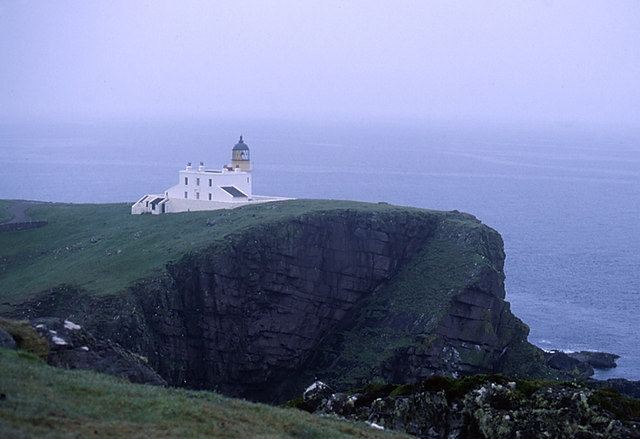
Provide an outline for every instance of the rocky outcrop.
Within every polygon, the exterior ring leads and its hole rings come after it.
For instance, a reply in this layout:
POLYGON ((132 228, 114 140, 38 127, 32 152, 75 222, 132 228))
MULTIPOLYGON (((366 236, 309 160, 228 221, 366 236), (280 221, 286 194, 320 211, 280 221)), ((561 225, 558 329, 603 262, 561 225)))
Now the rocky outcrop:
POLYGON ((351 393, 336 393, 327 385, 317 382, 308 387, 302 398, 289 404, 316 414, 332 414, 349 419, 368 422, 371 426, 402 431, 421 438, 437 439, 462 438, 494 439, 509 438, 640 438, 640 405, 638 401, 626 398, 610 390, 595 390, 569 383, 555 384, 525 380, 512 380, 499 376, 476 376, 460 380, 434 377, 414 386, 373 385, 351 393))
POLYGON ((14 339, 10 334, 0 327, 0 348, 11 349, 15 349, 16 347, 16 343, 14 339))
POLYGON ((601 369, 606 369, 613 368, 617 367, 616 360, 621 357, 616 354, 608 353, 604 352, 588 351, 581 351, 577 352, 571 352, 567 354, 577 360, 588 364, 594 368, 601 369))
MULTIPOLYGON (((488 372, 533 375, 546 371, 541 351, 527 343, 528 328, 512 314, 505 299, 503 266, 504 254, 500 235, 470 215, 358 203, 338 203, 335 208, 311 209, 303 214, 279 216, 235 231, 167 265, 165 275, 139 281, 123 297, 88 297, 68 285, 23 307, 28 316, 49 315, 72 318, 95 332, 147 357, 150 365, 172 385, 211 389, 230 395, 272 402, 290 399, 317 375, 339 389, 353 388, 376 379, 410 384, 437 373, 454 376, 488 372)), ((259 206, 263 209, 277 209, 286 203, 259 206)))
POLYGON ((582 361, 568 354, 561 351, 544 352, 546 364, 550 367, 557 370, 561 370, 573 375, 576 379, 585 379, 593 375, 594 371, 592 367, 588 362, 582 361))
POLYGON ((616 361, 620 356, 610 353, 591 351, 570 352, 566 353, 562 351, 553 350, 544 352, 544 356, 546 365, 551 368, 559 371, 563 371, 566 375, 574 379, 583 381, 586 380, 594 374, 594 368, 599 369, 608 369, 617 367, 616 361))
POLYGON ((606 380, 586 379, 584 382, 589 386, 596 389, 611 389, 626 396, 640 400, 640 381, 635 381, 619 378, 611 378, 606 380))
POLYGON ((49 350, 47 358, 47 363, 53 366, 69 369, 80 369, 89 370, 125 378, 134 383, 158 385, 166 385, 165 381, 147 365, 143 358, 126 351, 117 345, 107 340, 97 339, 80 326, 71 321, 58 318, 39 318, 29 322, 39 335, 49 342, 49 350))

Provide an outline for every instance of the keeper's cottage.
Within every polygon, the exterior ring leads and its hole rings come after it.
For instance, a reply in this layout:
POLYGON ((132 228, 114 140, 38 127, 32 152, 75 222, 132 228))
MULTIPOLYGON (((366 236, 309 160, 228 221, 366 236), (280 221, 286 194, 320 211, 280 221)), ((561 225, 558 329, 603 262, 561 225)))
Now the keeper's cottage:
POLYGON ((252 186, 251 165, 249 148, 241 135, 238 143, 233 147, 231 164, 225 166, 220 170, 213 170, 205 169, 204 163, 200 162, 199 166, 195 169, 189 162, 185 169, 179 171, 179 179, 178 184, 166 190, 163 194, 145 195, 134 204, 131 209, 131 214, 154 214, 212 210, 233 208, 248 204, 285 200, 286 198, 260 196, 252 194, 252 186))

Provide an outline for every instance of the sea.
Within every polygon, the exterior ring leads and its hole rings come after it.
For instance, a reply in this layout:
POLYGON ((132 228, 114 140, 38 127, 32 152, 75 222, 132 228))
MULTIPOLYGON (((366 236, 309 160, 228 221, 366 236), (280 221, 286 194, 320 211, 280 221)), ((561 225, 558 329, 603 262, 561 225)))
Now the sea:
POLYGON ((79 203, 133 202, 146 193, 160 193, 178 182, 178 171, 188 162, 204 162, 207 168, 219 169, 230 160, 231 149, 241 134, 251 150, 255 194, 301 198, 347 199, 471 213, 502 235, 507 256, 505 266, 507 298, 514 313, 530 327, 529 341, 544 349, 605 351, 620 355, 617 368, 596 372, 597 379, 620 377, 640 381, 640 310, 640 131, 635 128, 571 123, 555 124, 489 124, 460 122, 284 121, 213 120, 199 121, 61 123, 0 123, 0 198, 79 203))

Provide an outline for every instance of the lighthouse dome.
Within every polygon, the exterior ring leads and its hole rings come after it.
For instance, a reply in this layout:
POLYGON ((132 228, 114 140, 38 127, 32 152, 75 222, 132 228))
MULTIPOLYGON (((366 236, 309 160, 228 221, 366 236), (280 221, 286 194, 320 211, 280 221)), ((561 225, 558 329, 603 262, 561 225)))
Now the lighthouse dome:
POLYGON ((249 150, 248 145, 244 143, 243 138, 243 136, 240 136, 240 138, 237 144, 233 147, 233 151, 240 151, 249 150))

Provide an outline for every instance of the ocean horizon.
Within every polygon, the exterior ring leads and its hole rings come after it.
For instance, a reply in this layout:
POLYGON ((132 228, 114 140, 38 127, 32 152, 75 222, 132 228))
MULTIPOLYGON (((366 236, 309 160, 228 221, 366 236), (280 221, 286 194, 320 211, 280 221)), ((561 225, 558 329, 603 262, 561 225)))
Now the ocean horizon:
POLYGON ((592 350, 619 354, 618 368, 596 372, 596 378, 620 377, 640 381, 640 353, 636 352, 640 323, 635 307, 640 296, 640 137, 637 131, 570 124, 523 126, 442 123, 418 124, 327 123, 218 121, 214 123, 28 124, 0 124, 0 198, 77 203, 134 202, 146 193, 161 193, 178 182, 178 172, 187 163, 204 161, 207 168, 218 169, 231 160, 231 149, 241 134, 251 150, 254 194, 299 198, 347 199, 470 213, 503 235, 505 246, 506 299, 511 303, 512 311, 532 329, 528 339, 541 348, 569 351, 592 350))

